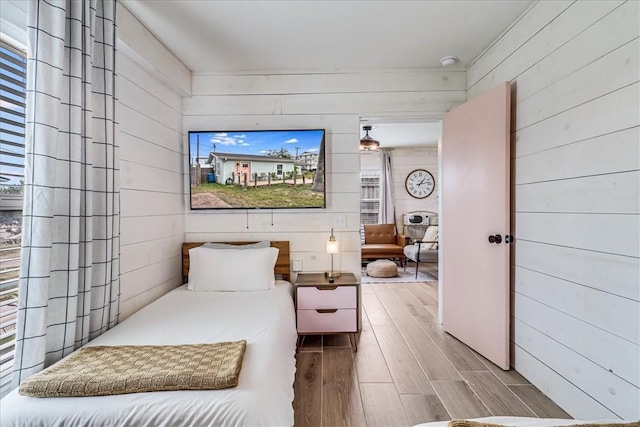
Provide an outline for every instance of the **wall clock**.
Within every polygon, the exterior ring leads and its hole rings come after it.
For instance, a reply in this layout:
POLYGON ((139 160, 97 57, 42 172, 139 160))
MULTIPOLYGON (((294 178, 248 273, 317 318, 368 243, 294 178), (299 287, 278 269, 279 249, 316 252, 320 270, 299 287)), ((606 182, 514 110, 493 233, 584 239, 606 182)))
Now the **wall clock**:
POLYGON ((405 190, 413 197, 419 199, 423 199, 431 195, 435 187, 435 181, 433 175, 425 169, 416 169, 409 173, 405 181, 405 190))

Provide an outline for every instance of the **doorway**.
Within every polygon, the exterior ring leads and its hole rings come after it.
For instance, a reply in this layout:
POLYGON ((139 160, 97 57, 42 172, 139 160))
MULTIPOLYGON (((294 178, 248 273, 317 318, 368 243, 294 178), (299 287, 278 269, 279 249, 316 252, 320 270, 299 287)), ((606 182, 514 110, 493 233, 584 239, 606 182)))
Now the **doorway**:
MULTIPOLYGON (((440 120, 432 118, 410 118, 404 119, 395 118, 391 119, 361 119, 361 138, 365 136, 364 125, 372 126, 368 136, 380 142, 380 150, 361 150, 360 187, 360 218, 361 244, 366 247, 364 228, 369 224, 387 223, 393 224, 398 235, 406 236, 405 243, 411 245, 423 238, 427 227, 439 225, 439 148, 441 124, 440 120), (385 154, 390 157, 391 171, 390 197, 392 198, 394 215, 385 217, 381 213, 385 205, 383 158, 385 154), (433 180, 432 191, 420 193, 413 191, 407 180, 413 171, 418 178, 428 177, 433 180), (409 221, 409 217, 424 218, 421 224, 409 221)), ((387 283, 402 282, 434 281, 438 279, 438 254, 436 245, 432 245, 436 255, 427 262, 420 262, 418 278, 416 280, 416 263, 412 261, 406 266, 394 260, 398 266, 398 277, 383 278, 387 283)), ((379 283, 382 279, 368 277, 366 271, 367 264, 376 259, 365 259, 365 250, 363 250, 363 283, 379 283)))

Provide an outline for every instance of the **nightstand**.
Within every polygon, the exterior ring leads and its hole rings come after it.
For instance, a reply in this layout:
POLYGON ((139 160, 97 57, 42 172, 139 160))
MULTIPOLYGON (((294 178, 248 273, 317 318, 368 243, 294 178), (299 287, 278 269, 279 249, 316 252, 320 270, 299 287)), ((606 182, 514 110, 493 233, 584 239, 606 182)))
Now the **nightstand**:
POLYGON ((299 346, 305 335, 350 334, 350 341, 354 351, 357 351, 357 344, 356 335, 359 331, 360 292, 358 279, 351 273, 343 273, 331 284, 324 273, 299 273, 295 285, 295 298, 298 339, 299 346))

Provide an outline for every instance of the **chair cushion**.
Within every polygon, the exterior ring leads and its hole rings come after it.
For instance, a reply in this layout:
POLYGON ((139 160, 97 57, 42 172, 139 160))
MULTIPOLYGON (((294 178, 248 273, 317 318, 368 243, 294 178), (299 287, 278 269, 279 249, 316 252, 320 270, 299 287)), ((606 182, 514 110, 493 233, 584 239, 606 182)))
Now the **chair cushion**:
POLYGON ((394 244, 366 244, 362 246, 362 250, 363 256, 369 256, 373 257, 377 255, 392 256, 402 256, 403 252, 401 246, 394 244))
POLYGON ((438 231, 438 226, 429 226, 425 231, 424 236, 422 240, 426 242, 436 242, 434 243, 423 243, 422 246, 426 249, 437 249, 438 234, 439 230, 438 231))
POLYGON ((364 226, 365 244, 397 244, 397 241, 395 229, 395 224, 368 224, 364 226))
POLYGON ((387 260, 378 260, 372 262, 368 264, 366 269, 367 275, 371 277, 384 278, 394 277, 398 275, 398 271, 397 266, 393 261, 387 260))
MULTIPOLYGON (((420 261, 429 262, 438 262, 438 249, 425 249, 424 244, 422 244, 420 248, 420 261)), ((408 245, 403 248, 404 256, 416 262, 418 251, 418 244, 408 245)))

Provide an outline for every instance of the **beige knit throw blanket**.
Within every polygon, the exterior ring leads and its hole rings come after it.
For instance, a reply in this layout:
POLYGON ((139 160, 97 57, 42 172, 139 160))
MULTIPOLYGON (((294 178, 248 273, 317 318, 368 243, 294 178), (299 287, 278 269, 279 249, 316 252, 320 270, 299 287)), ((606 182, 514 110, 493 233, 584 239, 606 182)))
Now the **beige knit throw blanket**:
MULTIPOLYGON (((466 420, 453 420, 448 423, 448 427, 503 427, 503 425, 466 420)), ((606 424, 576 424, 570 426, 572 427, 640 427, 640 423, 631 421, 621 421, 620 423, 606 424)))
POLYGON ((206 344, 159 346, 96 346, 83 348, 24 381, 19 388, 19 394, 34 397, 71 397, 111 395, 155 391, 194 390, 209 390, 233 387, 237 385, 243 357, 247 343, 243 341, 206 344))

